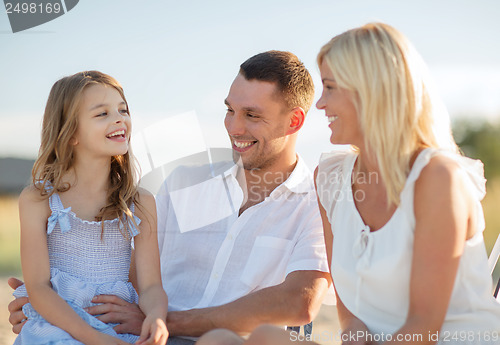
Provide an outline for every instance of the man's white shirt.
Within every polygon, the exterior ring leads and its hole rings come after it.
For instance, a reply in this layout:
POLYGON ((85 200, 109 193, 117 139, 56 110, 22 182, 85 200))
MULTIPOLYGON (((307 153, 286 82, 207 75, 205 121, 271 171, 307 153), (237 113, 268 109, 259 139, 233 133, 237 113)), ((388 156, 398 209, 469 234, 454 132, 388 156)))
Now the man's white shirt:
POLYGON ((288 274, 294 271, 309 270, 328 272, 321 220, 311 173, 299 156, 295 169, 286 181, 273 190, 265 200, 247 209, 238 217, 239 210, 244 201, 244 194, 236 178, 237 166, 233 164, 228 170, 226 165, 219 175, 207 166, 178 168, 164 183, 156 197, 158 216, 158 235, 163 285, 169 299, 169 310, 184 310, 217 306, 233 301, 254 291, 282 283, 288 274))

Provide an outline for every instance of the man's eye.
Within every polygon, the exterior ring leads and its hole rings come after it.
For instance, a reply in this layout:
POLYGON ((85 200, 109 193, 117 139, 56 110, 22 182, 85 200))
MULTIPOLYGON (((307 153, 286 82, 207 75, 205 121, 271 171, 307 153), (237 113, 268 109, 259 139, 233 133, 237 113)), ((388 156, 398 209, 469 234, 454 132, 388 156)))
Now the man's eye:
POLYGON ((227 108, 226 111, 226 112, 230 113, 228 112, 232 113, 235 112, 231 109, 227 108))
POLYGON ((247 113, 247 117, 252 118, 258 118, 258 116, 250 113, 247 113))

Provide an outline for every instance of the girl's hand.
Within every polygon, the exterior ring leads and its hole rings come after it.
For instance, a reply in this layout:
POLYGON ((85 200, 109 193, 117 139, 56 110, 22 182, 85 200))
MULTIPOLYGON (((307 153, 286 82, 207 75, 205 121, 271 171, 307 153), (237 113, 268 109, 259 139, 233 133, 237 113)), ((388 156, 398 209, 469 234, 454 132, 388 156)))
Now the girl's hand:
POLYGON ((158 317, 154 317, 148 315, 143 323, 140 337, 135 344, 140 345, 165 345, 169 335, 166 325, 164 320, 158 317))
POLYGON ((348 326, 342 331, 342 345, 370 345, 373 343, 370 341, 368 341, 366 336, 370 333, 368 329, 364 323, 358 319, 352 319, 348 326))

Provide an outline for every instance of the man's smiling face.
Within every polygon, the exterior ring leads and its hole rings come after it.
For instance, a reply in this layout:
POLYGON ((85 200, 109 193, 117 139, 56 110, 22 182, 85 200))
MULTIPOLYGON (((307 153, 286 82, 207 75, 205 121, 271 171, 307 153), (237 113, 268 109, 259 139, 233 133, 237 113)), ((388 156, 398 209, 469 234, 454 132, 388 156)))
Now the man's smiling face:
POLYGON ((245 170, 260 169, 267 169, 278 163, 281 155, 287 144, 286 135, 289 125, 289 118, 286 114, 287 110, 284 102, 281 98, 274 83, 256 80, 247 80, 240 73, 234 81, 225 102, 227 109, 225 120, 225 126, 230 138, 235 158, 241 156, 245 170))

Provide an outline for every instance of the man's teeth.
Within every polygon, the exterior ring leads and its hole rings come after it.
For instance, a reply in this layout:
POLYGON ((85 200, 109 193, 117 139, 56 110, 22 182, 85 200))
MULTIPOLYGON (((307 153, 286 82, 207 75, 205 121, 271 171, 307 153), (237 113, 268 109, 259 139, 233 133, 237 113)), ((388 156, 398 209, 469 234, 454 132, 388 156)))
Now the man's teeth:
POLYGON ((116 136, 123 135, 125 134, 125 131, 124 130, 121 130, 114 132, 110 134, 107 136, 108 138, 116 136))
POLYGON ((334 122, 337 118, 337 116, 328 116, 328 122, 330 123, 334 122))
POLYGON ((240 142, 234 141, 234 145, 239 148, 245 148, 253 144, 255 142, 240 142))

